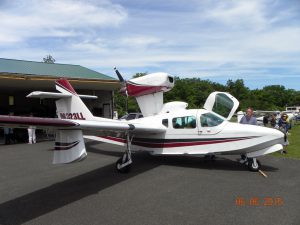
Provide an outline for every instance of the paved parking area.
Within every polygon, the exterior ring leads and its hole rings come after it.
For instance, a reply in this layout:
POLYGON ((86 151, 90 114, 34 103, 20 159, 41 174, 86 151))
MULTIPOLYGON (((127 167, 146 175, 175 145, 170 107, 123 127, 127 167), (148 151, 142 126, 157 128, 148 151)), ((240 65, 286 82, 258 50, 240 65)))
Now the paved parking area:
POLYGON ((208 162, 201 158, 181 157, 156 157, 143 153, 135 153, 134 158, 134 164, 130 174, 120 174, 115 171, 115 161, 123 154, 116 149, 109 148, 104 144, 93 142, 87 142, 88 158, 82 162, 64 165, 51 165, 53 142, 43 142, 35 145, 21 144, 5 146, 0 144, 0 224, 6 225, 17 224, 88 224, 138 224, 239 224, 300 224, 300 183, 300 160, 285 159, 269 156, 262 158, 263 169, 269 177, 265 178, 258 173, 249 172, 246 168, 235 161, 235 157, 220 157, 214 162, 208 162))

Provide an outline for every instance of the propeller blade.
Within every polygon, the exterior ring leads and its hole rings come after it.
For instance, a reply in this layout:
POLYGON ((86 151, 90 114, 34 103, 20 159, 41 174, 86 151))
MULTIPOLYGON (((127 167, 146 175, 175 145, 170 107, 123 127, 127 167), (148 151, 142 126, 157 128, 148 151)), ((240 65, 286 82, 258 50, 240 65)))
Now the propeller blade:
POLYGON ((114 69, 121 83, 122 81, 122 83, 125 82, 124 78, 122 76, 119 71, 118 71, 116 67, 114 67, 114 69))

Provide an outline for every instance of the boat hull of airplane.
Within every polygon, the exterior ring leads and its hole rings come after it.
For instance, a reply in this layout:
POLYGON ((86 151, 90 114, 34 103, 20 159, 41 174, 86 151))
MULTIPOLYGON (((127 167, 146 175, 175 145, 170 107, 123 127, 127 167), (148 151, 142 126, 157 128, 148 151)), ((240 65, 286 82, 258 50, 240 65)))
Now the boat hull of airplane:
MULTIPOLYGON (((258 156, 268 154, 283 149, 284 134, 278 130, 269 128, 225 122, 226 123, 223 128, 219 133, 211 135, 199 135, 195 130, 195 134, 190 134, 178 137, 179 136, 174 134, 154 135, 149 135, 146 137, 139 135, 134 136, 131 143, 131 149, 134 151, 147 151, 154 155, 207 155, 211 154, 234 155, 250 154, 254 152, 261 152, 258 156), (233 133, 234 129, 239 129, 239 133, 233 133), (245 134, 242 134, 240 128, 243 128, 245 134)), ((112 136, 104 136, 98 137, 94 136, 94 138, 88 138, 108 143, 126 146, 126 139, 112 136)))

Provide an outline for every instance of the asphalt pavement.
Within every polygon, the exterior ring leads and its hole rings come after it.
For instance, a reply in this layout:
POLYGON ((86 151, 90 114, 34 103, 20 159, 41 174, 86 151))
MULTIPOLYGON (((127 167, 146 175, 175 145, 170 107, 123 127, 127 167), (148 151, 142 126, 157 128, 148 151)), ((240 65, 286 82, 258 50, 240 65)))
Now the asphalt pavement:
POLYGON ((0 145, 0 225, 29 224, 37 224, 48 225, 59 224, 85 225, 101 224, 144 225, 159 224, 181 225, 188 224, 245 224, 300 225, 300 160, 287 159, 270 156, 261 158, 262 170, 268 175, 267 179, 257 172, 251 172, 245 167, 237 162, 235 157, 219 157, 213 162, 196 157, 170 157, 152 156, 142 152, 135 153, 133 157, 134 163, 130 173, 126 174, 118 174, 115 169, 115 162, 122 154, 120 150, 115 148, 109 148, 103 143, 87 142, 88 157, 83 162, 61 165, 51 165, 53 142, 48 141, 32 145, 26 144, 0 145))

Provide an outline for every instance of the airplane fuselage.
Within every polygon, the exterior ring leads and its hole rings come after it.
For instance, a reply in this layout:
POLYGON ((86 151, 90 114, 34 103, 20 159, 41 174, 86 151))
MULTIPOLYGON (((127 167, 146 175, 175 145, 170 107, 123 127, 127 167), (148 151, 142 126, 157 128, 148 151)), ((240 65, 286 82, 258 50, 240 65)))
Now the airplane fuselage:
MULTIPOLYGON (((148 151, 156 155, 165 154, 169 155, 182 154, 196 155, 219 154, 243 154, 260 151, 267 150, 271 147, 276 146, 274 150, 280 148, 283 141, 283 133, 275 129, 229 122, 222 117, 215 113, 204 109, 195 109, 187 110, 183 109, 175 112, 163 113, 126 122, 133 125, 138 123, 156 125, 157 127, 162 126, 166 127, 166 132, 153 134, 134 133, 132 141, 132 150, 136 151, 141 150, 148 151)), ((105 137, 114 141, 125 142, 123 138, 105 137)))

